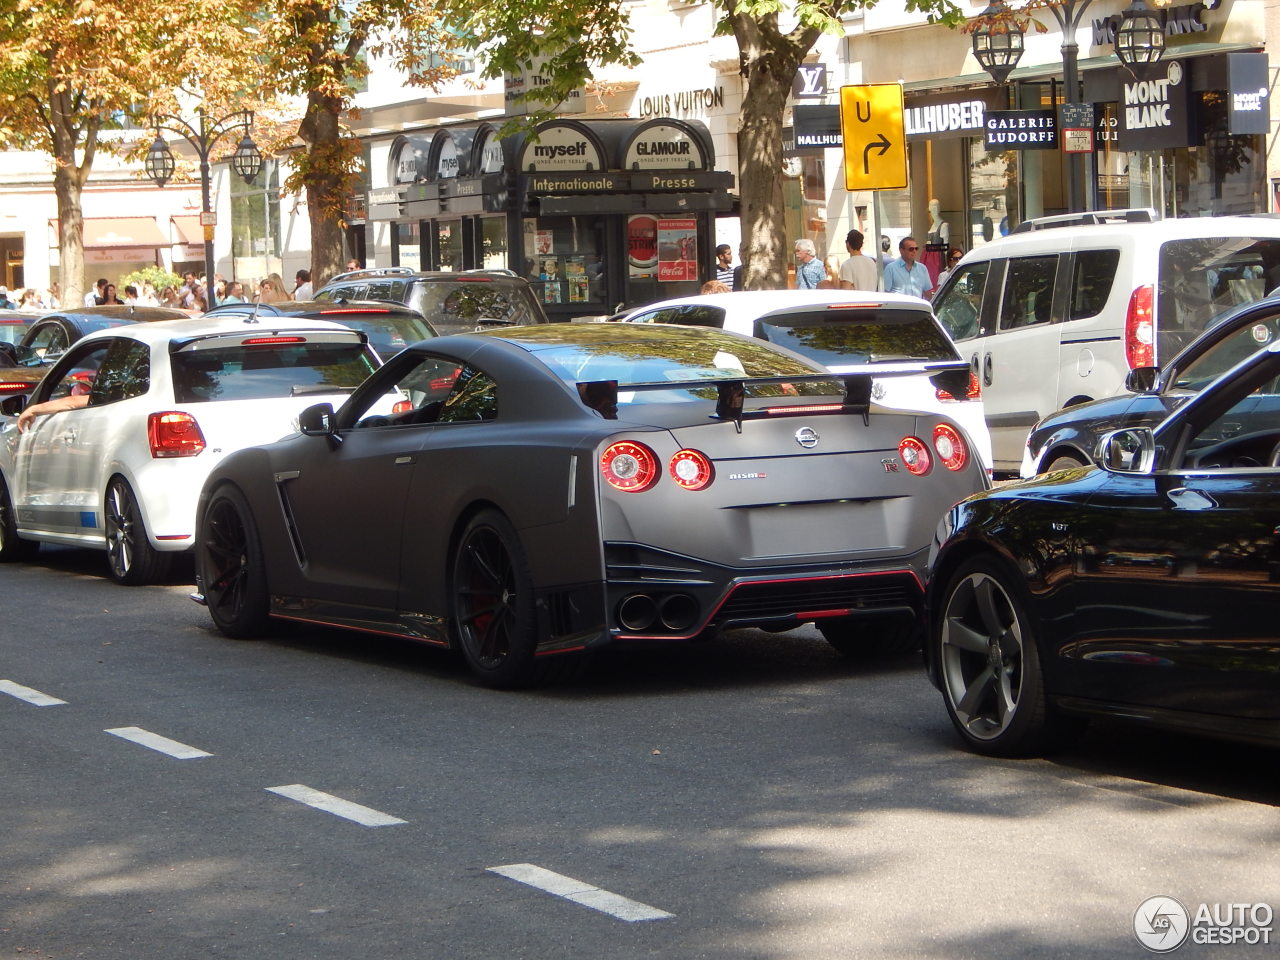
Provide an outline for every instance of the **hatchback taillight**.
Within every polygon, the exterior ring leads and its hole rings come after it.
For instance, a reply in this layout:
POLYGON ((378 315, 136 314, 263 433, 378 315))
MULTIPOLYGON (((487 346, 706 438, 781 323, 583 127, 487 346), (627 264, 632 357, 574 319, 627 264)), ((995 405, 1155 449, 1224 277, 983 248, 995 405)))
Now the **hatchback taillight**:
POLYGON ((607 482, 616 489, 623 492, 640 492, 648 489, 657 481, 659 473, 657 456, 646 445, 628 441, 620 441, 612 444, 605 450, 600 459, 601 472, 607 482))
POLYGON ((1154 289, 1150 284, 1135 289, 1131 295, 1126 316, 1125 333, 1125 345, 1126 359, 1131 369, 1155 366, 1154 347, 1155 336, 1153 308, 1154 304, 1154 289))
POLYGON ((176 411, 149 414, 148 422, 148 437, 152 458, 170 458, 195 456, 202 452, 206 445, 205 440, 196 419, 188 413, 176 411))
POLYGON ((980 380, 974 371, 970 369, 966 389, 964 396, 958 397, 949 391, 941 388, 936 389, 935 394, 938 400, 944 402, 950 402, 980 400, 982 396, 980 380))

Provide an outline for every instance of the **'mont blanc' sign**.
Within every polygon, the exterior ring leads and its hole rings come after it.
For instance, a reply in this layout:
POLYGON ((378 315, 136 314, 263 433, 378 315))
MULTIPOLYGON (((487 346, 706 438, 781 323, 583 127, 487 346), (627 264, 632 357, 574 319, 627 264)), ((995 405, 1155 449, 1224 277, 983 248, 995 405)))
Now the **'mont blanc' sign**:
POLYGON ((1118 147, 1125 151, 1176 148, 1190 146, 1191 136, 1188 121, 1189 84, 1180 61, 1168 62, 1165 78, 1121 82, 1120 89, 1118 147))

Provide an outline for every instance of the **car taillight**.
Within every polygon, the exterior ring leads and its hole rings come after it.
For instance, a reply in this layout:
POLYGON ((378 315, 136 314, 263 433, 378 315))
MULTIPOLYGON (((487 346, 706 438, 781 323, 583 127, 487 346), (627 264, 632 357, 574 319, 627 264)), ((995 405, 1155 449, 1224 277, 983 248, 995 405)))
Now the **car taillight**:
POLYGON ((957 430, 949 424, 942 423, 935 426, 933 433, 933 446, 944 467, 952 471, 958 471, 964 468, 968 461, 968 455, 967 446, 957 430))
POLYGON ((152 458, 171 458, 195 456, 202 452, 206 445, 205 440, 198 424, 194 417, 184 412, 150 413, 148 420, 148 437, 152 458))
POLYGON ((912 475, 921 476, 929 472, 932 462, 927 446, 919 439, 915 437, 904 437, 899 444, 899 453, 902 461, 912 475))
POLYGON ((981 383, 975 372, 970 370, 965 395, 959 398, 945 389, 939 388, 935 391, 937 400, 944 402, 955 402, 981 399, 981 383))
POLYGON ((392 412, 393 415, 408 413, 414 409, 414 403, 410 400, 401 400, 393 403, 392 412))
POLYGON ((669 471, 672 478, 681 488, 694 491, 706 488, 714 478, 714 468, 709 458, 698 450, 682 449, 673 455, 669 463, 669 471))
POLYGON ((659 474, 657 458, 652 450, 642 444, 626 441, 619 441, 610 445, 601 456, 600 466, 603 476, 612 487, 623 492, 640 492, 646 490, 656 482, 659 474))
POLYGON ((36 384, 32 382, 20 381, 0 381, 0 393, 18 393, 27 392, 33 389, 36 384))
POLYGON ((1153 309, 1154 291, 1153 286, 1145 285, 1135 289, 1131 295, 1126 316, 1125 333, 1125 343, 1126 359, 1130 368, 1155 366, 1154 347, 1155 338, 1153 309))
POLYGON ((259 337, 251 337, 241 341, 241 346, 272 346, 286 344, 294 344, 307 342, 306 338, 301 336, 263 336, 259 337))

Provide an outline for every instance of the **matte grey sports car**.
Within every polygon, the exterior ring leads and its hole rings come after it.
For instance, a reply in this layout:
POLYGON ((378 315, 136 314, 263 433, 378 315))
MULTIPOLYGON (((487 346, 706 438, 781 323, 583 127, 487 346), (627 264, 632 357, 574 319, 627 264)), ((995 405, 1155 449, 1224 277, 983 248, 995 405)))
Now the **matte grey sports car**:
MULTIPOLYGON (((261 635, 275 618, 402 636, 461 650, 476 677, 490 686, 510 687, 548 678, 583 660, 581 654, 612 641, 686 642, 734 625, 783 631, 813 621, 841 651, 898 652, 919 643, 914 624, 922 602, 923 570, 938 519, 951 505, 988 482, 957 428, 940 415, 886 410, 870 403, 872 371, 835 376, 787 349, 722 331, 658 326, 552 324, 433 339, 408 347, 362 384, 336 412, 327 404, 312 406, 300 418, 301 435, 232 454, 213 472, 202 493, 197 550, 198 594, 224 634, 261 635)), ((957 387, 968 375, 961 362, 926 364, 920 372, 957 387)))

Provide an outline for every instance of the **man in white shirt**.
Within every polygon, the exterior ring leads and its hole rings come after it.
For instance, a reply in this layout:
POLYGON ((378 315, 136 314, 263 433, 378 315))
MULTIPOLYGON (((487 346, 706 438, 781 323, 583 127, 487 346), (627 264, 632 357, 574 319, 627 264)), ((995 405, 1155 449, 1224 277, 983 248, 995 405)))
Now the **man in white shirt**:
POLYGON ((299 269, 295 275, 296 285, 293 292, 293 299, 297 301, 310 300, 314 298, 310 271, 306 269, 299 269))
POLYGON ((86 292, 83 299, 84 306, 93 306, 99 304, 105 297, 105 288, 108 282, 107 278, 101 278, 96 281, 95 287, 86 292))
POLYGON ((879 289, 879 277, 875 261, 863 253, 862 249, 865 239, 861 232, 855 229, 849 231, 846 237, 846 248, 850 256, 840 267, 840 288, 867 291, 875 291, 879 289))

